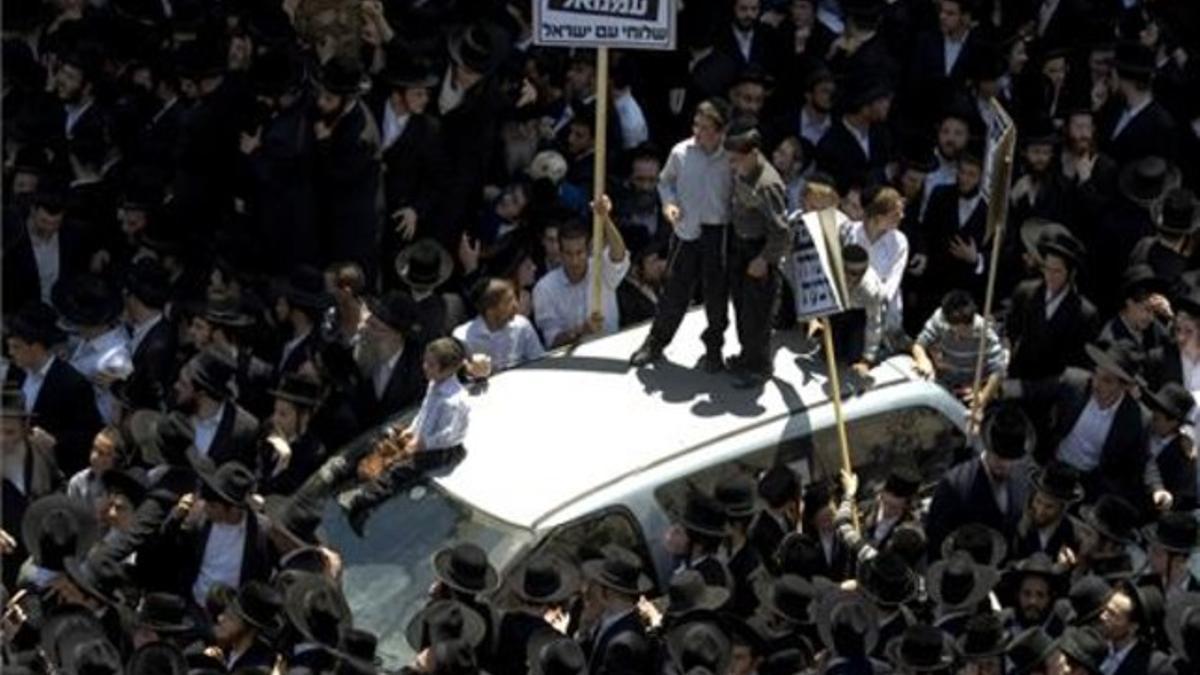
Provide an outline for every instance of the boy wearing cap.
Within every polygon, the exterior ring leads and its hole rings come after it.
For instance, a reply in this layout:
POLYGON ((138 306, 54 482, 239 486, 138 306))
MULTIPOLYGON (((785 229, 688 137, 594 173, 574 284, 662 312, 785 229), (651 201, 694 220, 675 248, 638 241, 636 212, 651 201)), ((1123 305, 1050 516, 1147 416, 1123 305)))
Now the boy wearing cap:
POLYGON ((1154 508, 1160 510, 1192 511, 1197 505, 1197 470, 1195 446, 1191 435, 1183 433, 1183 426, 1191 427, 1191 416, 1196 404, 1192 394, 1178 383, 1170 382, 1155 392, 1143 391, 1142 399, 1151 412, 1147 450, 1148 456, 1143 480, 1154 508))

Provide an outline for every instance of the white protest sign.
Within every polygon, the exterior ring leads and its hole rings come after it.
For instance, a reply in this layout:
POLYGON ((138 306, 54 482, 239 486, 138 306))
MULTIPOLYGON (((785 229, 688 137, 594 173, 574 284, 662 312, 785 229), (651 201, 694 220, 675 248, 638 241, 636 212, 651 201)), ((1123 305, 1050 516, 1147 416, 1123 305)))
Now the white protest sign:
POLYGON ((790 218, 793 241, 788 267, 794 291, 797 319, 815 318, 840 312, 845 309, 846 297, 841 271, 841 263, 838 214, 833 208, 820 212, 796 213, 790 218))
POLYGON ((546 46, 581 47, 600 47, 672 50, 675 46, 676 21, 675 0, 534 0, 533 28, 535 44, 546 46))

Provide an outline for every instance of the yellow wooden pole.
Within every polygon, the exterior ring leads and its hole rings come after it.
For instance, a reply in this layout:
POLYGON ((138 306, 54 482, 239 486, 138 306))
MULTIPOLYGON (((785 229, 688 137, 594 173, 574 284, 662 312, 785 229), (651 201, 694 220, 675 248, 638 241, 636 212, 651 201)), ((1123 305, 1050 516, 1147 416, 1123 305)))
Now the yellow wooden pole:
MULTIPOLYGON (((609 90, 609 56, 607 47, 598 47, 597 52, 596 68, 595 125, 594 136, 595 144, 593 170, 593 200, 599 200, 605 192, 608 106, 609 90)), ((605 244, 604 236, 605 228, 605 220, 593 211, 592 307, 603 316, 602 293, 602 260, 605 244)))
MULTIPOLYGON (((849 473, 853 472, 853 468, 841 400, 840 381, 834 348, 831 324, 827 317, 821 317, 823 340, 831 388, 831 398, 834 409, 843 470, 849 473)), ((853 527, 857 532, 861 532, 856 497, 850 501, 853 527)))

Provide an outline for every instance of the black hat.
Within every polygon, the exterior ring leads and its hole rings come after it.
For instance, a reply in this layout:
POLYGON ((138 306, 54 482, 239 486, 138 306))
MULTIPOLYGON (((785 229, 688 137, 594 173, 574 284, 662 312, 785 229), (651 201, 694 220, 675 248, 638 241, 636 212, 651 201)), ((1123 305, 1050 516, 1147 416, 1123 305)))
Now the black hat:
POLYGON ((1019 589, 1019 585, 1024 578, 1032 576, 1043 578, 1049 584, 1052 594, 1057 597, 1065 590, 1064 585, 1067 579, 1066 570, 1055 563, 1048 555, 1040 551, 1032 554, 1028 557, 1012 564, 1004 574, 1005 585, 1015 592, 1019 589))
POLYGON ((1188 592, 1173 599, 1168 608, 1164 622, 1164 631, 1172 648, 1172 653, 1191 659, 1191 655, 1200 651, 1200 606, 1200 593, 1188 592))
POLYGON ((317 77, 318 84, 327 91, 336 95, 343 96, 357 95, 362 92, 363 76, 363 70, 362 65, 356 57, 337 55, 329 61, 321 68, 317 77))
POLYGON ((938 163, 937 159, 933 152, 933 141, 923 134, 910 134, 902 143, 900 150, 900 161, 904 168, 924 173, 931 173, 937 169, 938 163))
POLYGON ((279 96, 297 89, 303 84, 305 76, 303 64, 288 48, 271 49, 255 58, 249 73, 251 83, 256 93, 268 96, 279 96))
POLYGON ((1036 257, 1039 255, 1038 245, 1044 235, 1048 240, 1053 237, 1063 238, 1073 236, 1068 228, 1060 223, 1039 217, 1032 217, 1025 220, 1020 226, 1020 239, 1026 252, 1036 257))
POLYGON ((778 464, 767 469, 760 478, 758 484, 758 494, 771 508, 778 508, 789 501, 797 500, 800 495, 800 484, 795 472, 785 464, 778 464))
POLYGON ((487 558, 486 553, 478 546, 472 543, 459 543, 444 548, 435 553, 433 560, 434 571, 438 579, 451 588, 461 592, 476 594, 488 592, 497 585, 497 575, 487 558))
POLYGON ((397 254, 394 265, 398 276, 407 286, 416 291, 429 291, 441 285, 453 274, 454 263, 450 255, 442 245, 432 239, 421 239, 408 246, 397 254))
POLYGON ((680 520, 684 528, 690 532, 714 538, 723 538, 726 533, 727 518, 724 505, 714 498, 700 492, 694 492, 688 496, 683 515, 680 520))
POLYGON ((289 496, 281 495, 270 495, 265 498, 263 511, 272 525, 283 530, 296 540, 315 546, 321 544, 317 535, 317 530, 320 525, 323 513, 323 497, 310 491, 299 490, 289 496))
POLYGON ((654 584, 644 572, 641 559, 633 552, 623 547, 615 545, 608 545, 602 548, 602 558, 583 562, 582 569, 584 576, 589 580, 616 591, 629 595, 642 595, 652 590, 654 584))
POLYGON ((290 623, 305 641, 316 643, 331 649, 338 649, 343 643, 345 633, 351 625, 351 613, 341 592, 332 580, 323 575, 300 572, 290 572, 296 577, 286 588, 284 598, 284 611, 290 623))
POLYGON ((476 648, 484 640, 487 628, 483 618, 472 608, 456 600, 435 600, 420 610, 408 624, 405 630, 406 639, 411 647, 418 651, 437 643, 449 640, 462 640, 476 648))
POLYGON ((1033 425, 1026 414, 1018 405, 1011 403, 1001 403, 989 409, 982 426, 981 436, 987 451, 1005 459, 1021 459, 1032 453, 1036 442, 1036 434, 1033 425))
POLYGON ((232 295, 225 293, 209 293, 203 305, 198 308, 197 315, 209 323, 223 327, 242 328, 252 325, 255 321, 253 316, 243 311, 242 304, 232 295))
POLYGON ((214 472, 204 472, 199 475, 205 489, 206 498, 214 499, 233 505, 243 505, 254 491, 256 484, 255 475, 245 466, 237 461, 230 461, 220 465, 214 472))
POLYGON ((519 572, 514 575, 512 586, 514 594, 526 602, 538 605, 554 605, 562 603, 572 596, 579 588, 580 577, 578 569, 559 556, 550 553, 533 557, 523 565, 519 572))
POLYGON ((979 564, 995 568, 1007 557, 1008 545, 1003 535, 994 529, 980 523, 972 522, 963 525, 951 532, 942 542, 941 552, 942 558, 949 558, 957 551, 966 551, 979 564))
POLYGON ((26 408, 26 400, 22 390, 14 387, 5 387, 0 394, 0 418, 16 418, 26 420, 33 416, 26 408))
POLYGON ((115 494, 125 496, 135 508, 146 498, 147 489, 145 472, 138 468, 131 468, 127 469, 111 469, 101 474, 101 483, 109 495, 115 494))
POLYGON ((921 476, 915 468, 905 465, 897 465, 890 470, 883 487, 884 491, 901 498, 910 498, 917 494, 921 484, 921 476))
POLYGON ((289 304, 296 307, 320 311, 329 307, 332 303, 332 298, 327 291, 326 287, 325 278, 321 271, 311 266, 300 266, 293 270, 285 286, 284 295, 289 304))
POLYGON ((932 600, 950 610, 969 610, 986 598, 999 579, 999 575, 995 568, 977 564, 969 554, 963 551, 958 551, 951 556, 931 565, 926 575, 928 593, 932 600))
POLYGON ((64 568, 71 581, 83 591, 109 605, 118 604, 122 598, 120 590, 126 580, 120 563, 105 552, 95 549, 84 558, 68 557, 64 563, 64 568))
POLYGON ((873 76, 875 77, 860 77, 854 81, 848 82, 843 90, 844 96, 844 110, 852 112, 857 111, 871 104, 880 99, 889 97, 894 94, 894 89, 889 81, 883 77, 873 76))
POLYGON ((145 168, 131 170, 131 177, 127 180, 125 188, 120 195, 119 204, 120 208, 126 210, 151 211, 163 206, 163 187, 156 169, 145 168))
POLYGON ((383 74, 384 81, 393 88, 401 89, 430 88, 435 87, 439 81, 438 74, 423 66, 408 54, 406 50, 394 49, 388 51, 386 67, 383 74))
POLYGON ((1149 264, 1140 263, 1128 266, 1122 276, 1121 299, 1138 299, 1152 293, 1165 293, 1169 290, 1166 282, 1158 277, 1153 268, 1149 264))
POLYGON ((752 654, 756 656, 763 656, 768 650, 767 640, 757 626, 757 621, 746 620, 729 613, 718 614, 718 619, 730 639, 731 643, 735 648, 741 646, 748 647, 752 654))
POLYGON ((208 40, 194 40, 183 43, 175 52, 175 70, 180 78, 193 79, 211 77, 223 74, 227 67, 227 60, 219 47, 208 40))
POLYGON ((859 275, 863 274, 869 265, 869 255, 865 248, 855 243, 851 243, 843 246, 842 250, 843 266, 846 273, 851 274, 859 275))
POLYGON ((99 529, 94 510, 89 508, 80 500, 61 494, 49 494, 38 499, 29 505, 22 518, 21 527, 21 540, 33 563, 45 569, 61 571, 66 558, 85 555, 98 538, 99 529))
POLYGON ((802 635, 791 636, 791 643, 798 645, 773 650, 763 658, 756 671, 759 675, 792 675, 806 671, 813 664, 814 651, 808 639, 802 635))
POLYGON ((190 466, 187 457, 188 451, 194 445, 194 431, 188 418, 180 412, 164 414, 155 411, 139 410, 132 414, 129 421, 130 434, 135 445, 140 449, 143 460, 150 464, 165 463, 174 466, 190 466))
POLYGON ((41 647, 50 662, 50 670, 54 672, 94 675, 105 674, 120 675, 123 670, 120 653, 108 639, 103 627, 91 616, 71 611, 49 619, 42 631, 41 647))
POLYGON ((69 326, 105 326, 114 322, 124 309, 120 295, 114 287, 103 278, 92 274, 82 274, 58 281, 52 289, 52 300, 55 307, 69 326))
POLYGON ((1039 258, 1043 259, 1049 255, 1054 255, 1064 259, 1073 267, 1077 267, 1084 259, 1087 253, 1084 246, 1071 232, 1051 231, 1043 231, 1038 239, 1036 247, 1039 258))
POLYGON ((186 659, 182 651, 176 646, 168 642, 160 641, 143 645, 133 651, 126 666, 125 673, 129 675, 188 675, 189 670, 186 659))
POLYGON ((962 636, 957 639, 956 644, 959 651, 966 660, 980 659, 998 656, 1004 653, 1008 642, 1008 637, 1001 615, 996 612, 984 612, 973 616, 966 622, 962 636))
POLYGON ((314 408, 320 403, 322 389, 320 381, 310 376, 297 373, 285 373, 281 379, 279 387, 275 389, 269 390, 269 394, 274 397, 306 408, 314 408))
POLYGON ((1159 202, 1168 192, 1180 185, 1181 175, 1178 167, 1161 157, 1155 156, 1148 156, 1126 164, 1122 169, 1118 178, 1118 185, 1122 193, 1134 203, 1148 208, 1159 202))
POLYGON ((715 611, 724 606, 731 595, 726 588, 708 584, 701 573, 693 569, 686 569, 673 574, 668 584, 666 613, 673 615, 682 615, 694 612, 715 611))
POLYGON ((886 653, 890 661, 903 670, 919 672, 944 670, 952 666, 955 660, 952 643, 947 634, 935 627, 925 624, 916 624, 906 628, 902 635, 894 639, 887 645, 886 653))
POLYGON ((1157 392, 1143 391, 1142 401, 1152 410, 1160 413, 1172 420, 1184 424, 1191 424, 1191 414, 1196 405, 1195 398, 1184 386, 1175 382, 1167 382, 1157 392))
POLYGON ((1022 146, 1035 145, 1055 145, 1059 142, 1061 135, 1054 125, 1052 120, 1047 117, 1038 117, 1027 124, 1020 132, 1020 138, 1022 146))
POLYGON ((668 653, 680 672, 685 673, 696 667, 706 668, 715 673, 726 673, 732 654, 732 646, 728 637, 718 624, 706 621, 691 621, 678 626, 667 633, 665 640, 668 653))
POLYGON ((1090 571, 1111 583, 1115 583, 1133 578, 1137 571, 1134 566, 1131 554, 1126 549, 1113 554, 1101 556, 1093 556, 1090 562, 1090 571))
POLYGON ((555 631, 546 631, 529 640, 527 651, 527 663, 530 675, 584 675, 587 671, 587 660, 578 642, 555 631))
POLYGON ((420 330, 420 317, 417 305, 410 295, 402 291, 390 291, 380 299, 368 299, 367 304, 372 316, 394 331, 406 335, 420 330))
POLYGON ((450 37, 448 47, 451 59, 455 63, 485 75, 494 70, 502 61, 508 49, 507 37, 499 27, 484 23, 476 23, 450 37))
POLYGON ((776 556, 780 570, 784 572, 809 577, 820 572, 825 569, 824 553, 820 542, 812 533, 795 531, 787 533, 780 543, 776 551, 776 556))
POLYGON ((1144 627, 1143 631, 1152 630, 1161 625, 1165 611, 1165 600, 1162 590, 1158 587, 1149 583, 1140 583, 1133 579, 1127 579, 1116 584, 1114 589, 1127 595, 1132 600, 1133 606, 1131 614, 1132 618, 1144 627))
POLYGON ((50 305, 40 302, 31 302, 22 307, 17 313, 7 320, 5 330, 9 336, 18 338, 28 343, 37 343, 49 347, 56 345, 66 340, 67 336, 58 326, 58 314, 50 305))
POLYGON ((360 628, 351 628, 346 631, 343 641, 343 651, 346 656, 352 657, 349 662, 357 672, 368 671, 374 673, 377 666, 381 664, 381 659, 377 656, 378 638, 374 633, 360 628))
POLYGON ((1128 341, 1119 341, 1102 346, 1095 343, 1085 344, 1085 352, 1097 367, 1109 372, 1129 384, 1137 383, 1142 366, 1140 357, 1135 347, 1128 341))
POLYGON ((1108 643, 1098 631, 1092 628, 1072 626, 1066 628, 1058 643, 1058 649, 1067 657, 1085 669, 1091 675, 1101 675, 1101 665, 1109 653, 1108 643))
POLYGON ((1144 528, 1143 533, 1148 543, 1157 545, 1167 551, 1186 555, 1191 553, 1200 541, 1200 524, 1190 512, 1169 511, 1160 515, 1158 521, 1144 528))
POLYGON ((873 653, 879 640, 879 623, 876 608, 859 593, 843 590, 823 593, 815 608, 815 617, 818 634, 823 645, 834 654, 841 657, 858 657, 873 653), (847 648, 853 648, 855 653, 843 653, 847 648))
POLYGON ((1120 77, 1140 82, 1148 82, 1152 77, 1155 71, 1155 59, 1153 51, 1149 48, 1137 42, 1127 41, 1118 44, 1115 52, 1114 67, 1120 77))
POLYGON ((885 607, 899 606, 908 602, 914 598, 918 590, 917 577, 911 568, 898 555, 888 552, 883 552, 859 566, 858 581, 863 594, 880 606, 885 607))
POLYGON ((251 580, 242 585, 237 594, 230 602, 228 609, 239 617, 246 623, 261 631, 271 632, 275 631, 278 625, 278 619, 283 603, 283 599, 278 591, 270 585, 261 581, 251 580))
POLYGON ((785 573, 763 589, 765 597, 761 598, 761 604, 780 617, 797 624, 813 624, 812 602, 819 596, 818 588, 807 579, 798 575, 785 573))
POLYGON ((1054 499, 1065 502, 1072 503, 1082 500, 1084 495, 1078 470, 1066 463, 1058 460, 1051 460, 1042 470, 1038 472, 1034 480, 1035 488, 1040 492, 1054 499))
POLYGON ((1161 218, 1158 224, 1158 230, 1166 234, 1180 236, 1190 234, 1196 230, 1198 221, 1197 199, 1192 191, 1186 188, 1178 188, 1168 192, 1163 200, 1161 218))
POLYGON ((1112 591, 1112 586, 1104 579, 1094 574, 1088 574, 1075 581, 1071 586, 1068 593, 1068 605, 1067 620, 1073 625, 1085 625, 1096 619, 1104 608, 1112 591))
POLYGON ((802 500, 803 504, 803 511, 807 517, 814 517, 820 510, 831 506, 834 498, 834 491, 833 484, 827 480, 822 480, 807 484, 802 500))
POLYGON ((168 273, 157 260, 150 258, 142 258, 133 264, 128 273, 125 284, 126 291, 151 308, 160 309, 165 306, 170 296, 170 286, 168 273))
POLYGON ((1102 494, 1094 504, 1083 505, 1080 509, 1080 522, 1109 539, 1121 543, 1129 543, 1133 541, 1138 518, 1137 510, 1121 497, 1111 494, 1102 494))
POLYGON ((194 386, 216 399, 225 400, 234 397, 232 385, 236 367, 230 358, 223 352, 216 349, 208 349, 196 355, 189 364, 190 368, 191 381, 194 386))
POLYGON ((1024 675, 1040 668, 1045 661, 1057 648, 1057 642, 1046 633, 1045 629, 1039 626, 1027 629, 1013 638, 1007 648, 1008 661, 1013 665, 1009 672, 1015 675, 1024 675))
POLYGON ((134 617, 134 624, 138 627, 147 629, 163 635, 186 633, 196 626, 187 610, 187 604, 184 598, 173 593, 155 592, 144 595, 134 617))
POLYGON ((724 505, 726 516, 731 519, 738 518, 748 518, 754 515, 757 509, 755 499, 756 485, 753 479, 743 474, 739 473, 721 480, 714 488, 714 496, 718 502, 724 505))

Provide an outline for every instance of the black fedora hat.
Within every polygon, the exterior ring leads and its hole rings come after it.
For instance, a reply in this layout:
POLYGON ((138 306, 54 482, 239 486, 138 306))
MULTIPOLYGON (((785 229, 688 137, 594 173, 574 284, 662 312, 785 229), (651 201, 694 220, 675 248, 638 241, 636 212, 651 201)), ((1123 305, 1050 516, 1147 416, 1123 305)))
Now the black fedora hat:
POLYGON ((1142 401, 1152 410, 1160 413, 1172 420, 1187 425, 1191 425, 1191 414, 1196 405, 1195 398, 1185 387, 1178 383, 1168 382, 1157 391, 1153 392, 1143 389, 1142 401))
POLYGON ((689 532, 715 538, 722 538, 726 535, 727 518, 724 505, 714 498, 700 492, 693 492, 688 496, 683 513, 680 519, 681 525, 689 532))
POLYGON ((1115 586, 1115 590, 1127 595, 1133 602, 1132 617, 1142 626, 1144 631, 1155 631, 1165 617, 1165 598, 1161 589, 1149 582, 1145 583, 1131 578, 1118 582, 1115 586))
POLYGON ((758 493, 767 505, 773 508, 778 508, 790 501, 794 501, 800 498, 800 483, 794 470, 784 464, 777 464, 766 470, 758 481, 758 493))
POLYGON ((757 511, 755 498, 756 488, 755 480, 748 476, 740 473, 728 477, 718 482, 714 488, 714 497, 724 505, 726 516, 731 519, 751 518, 757 511))
POLYGON ((1058 649, 1069 659, 1084 669, 1090 675, 1102 675, 1101 665, 1109 653, 1108 643, 1098 631, 1092 628, 1073 626, 1069 626, 1065 630, 1059 640, 1058 649))
POLYGON ((449 640, 462 640, 475 647, 481 644, 486 634, 487 628, 483 618, 472 608, 456 600, 436 600, 421 609, 408 624, 405 630, 406 639, 412 648, 419 651, 437 643, 449 640))
POLYGON ((1025 675, 1036 670, 1041 670, 1044 663, 1057 649, 1058 643, 1042 627, 1038 626, 1026 630, 1015 636, 1009 644, 1006 649, 1011 668, 1008 672, 1014 675, 1025 675))
POLYGON ((359 95, 362 91, 363 83, 363 68, 359 59, 353 56, 337 55, 324 64, 317 74, 316 79, 321 88, 336 95, 343 96, 359 95))
POLYGON ((587 659, 578 642, 555 631, 546 631, 537 635, 529 641, 527 652, 527 666, 530 675, 584 675, 587 671, 587 659))
POLYGON ((948 635, 938 628, 925 624, 918 624, 907 627, 902 634, 889 642, 885 650, 889 660, 902 670, 916 672, 941 671, 949 668, 955 663, 954 646, 948 635))
POLYGON ((918 589, 917 576, 901 557, 893 553, 883 552, 859 566, 858 583, 864 595, 881 607, 893 607, 905 604, 916 596, 918 589))
POLYGON ((815 617, 818 635, 823 645, 832 653, 840 657, 860 657, 874 652, 880 638, 879 623, 876 609, 861 594, 851 591, 838 590, 822 594, 815 608, 815 617), (849 648, 853 653, 844 653, 849 648))
POLYGON ((372 632, 359 628, 351 628, 344 634, 343 647, 344 653, 353 659, 349 662, 357 672, 367 671, 372 673, 382 663, 382 659, 377 655, 378 645, 378 637, 372 632))
POLYGON ((244 328, 252 325, 256 322, 252 315, 244 311, 242 304, 236 297, 227 293, 211 292, 206 295, 205 302, 197 308, 196 314, 209 323, 219 326, 235 328, 244 328))
POLYGON ((627 548, 611 544, 603 547, 601 558, 585 561, 582 566, 583 576, 590 581, 627 595, 642 595, 652 590, 654 585, 652 581, 645 573, 641 559, 627 548))
POLYGON ((1144 537, 1149 544, 1156 545, 1169 552, 1187 555, 1194 551, 1200 540, 1200 525, 1191 512, 1170 511, 1160 515, 1158 521, 1147 526, 1143 530, 1144 537))
POLYGON ((942 558, 949 558, 957 551, 966 551, 979 564, 997 568, 1007 555, 1008 545, 1003 535, 995 529, 982 524, 971 522, 963 525, 951 532, 942 543, 941 552, 942 558))
POLYGON ((1177 312, 1182 312, 1194 317, 1200 317, 1200 285, 1196 285, 1196 282, 1191 282, 1191 285, 1183 288, 1172 298, 1172 305, 1177 312))
POLYGON ((235 393, 232 387, 236 366, 225 352, 211 347, 199 353, 188 364, 192 385, 218 400, 232 399, 235 393))
POLYGON ((99 538, 99 528, 94 510, 89 508, 80 500, 61 494, 48 494, 30 504, 22 518, 21 527, 21 540, 33 563, 42 568, 61 572, 66 558, 84 555, 99 538))
POLYGON ((1053 124, 1053 120, 1045 116, 1040 116, 1029 121, 1019 133, 1021 146, 1036 145, 1056 145, 1061 139, 1061 134, 1053 124))
POLYGON ((1158 230, 1169 235, 1181 236, 1193 233, 1197 228, 1200 215, 1195 194, 1189 188, 1178 188, 1168 192, 1162 204, 1161 220, 1158 224, 1158 230))
POLYGON ((887 78, 878 76, 857 76, 848 82, 842 90, 844 94, 843 98, 844 110, 854 112, 880 99, 892 96, 894 92, 894 88, 887 78))
POLYGON ((408 335, 421 329, 419 311, 416 303, 408 293, 401 291, 395 290, 389 292, 381 298, 368 299, 367 304, 372 316, 390 329, 403 335, 408 335))
POLYGON ((681 616, 694 612, 702 612, 715 611, 724 606, 730 596, 729 590, 723 587, 708 584, 701 573, 692 569, 686 569, 673 574, 668 584, 666 614, 681 616))
POLYGON ((122 495, 136 508, 146 497, 148 490, 145 473, 141 468, 132 467, 127 469, 111 469, 101 474, 101 482, 108 495, 122 495))
POLYGON ((1073 267, 1077 267, 1084 259, 1086 255, 1086 250, 1083 244, 1070 232, 1044 232, 1039 237, 1036 245, 1039 259, 1043 260, 1051 255, 1064 259, 1073 267))
POLYGON ((152 592, 144 595, 136 611, 133 622, 135 626, 156 632, 161 635, 171 635, 189 632, 195 628, 195 624, 190 615, 184 598, 176 594, 163 592, 152 592))
POLYGON ((1013 593, 1019 592, 1021 581, 1027 577, 1039 577, 1045 580, 1049 586, 1052 597, 1059 597, 1065 590, 1065 584, 1067 580, 1067 570, 1055 563, 1048 555, 1040 551, 1032 554, 1026 558, 1012 563, 1004 573, 1003 577, 1004 585, 1013 593))
POLYGON ((440 286, 452 275, 454 266, 451 256, 442 245, 432 239, 421 239, 406 247, 397 254, 394 265, 397 275, 407 286, 416 291, 428 291, 440 286))
POLYGON ((284 288, 284 296, 290 305, 301 308, 321 311, 332 305, 333 300, 327 290, 324 276, 320 270, 310 266, 300 266, 293 270, 288 279, 284 288))
POLYGON ((174 63, 175 71, 180 78, 189 79, 212 77, 224 73, 227 67, 227 60, 219 47, 206 40, 194 40, 182 44, 174 53, 174 63))
POLYGON ((1136 384, 1142 368, 1142 359, 1133 344, 1122 340, 1105 345, 1090 343, 1085 346, 1085 352, 1097 367, 1102 369, 1130 384, 1136 384))
POLYGON ((307 408, 315 408, 321 401, 322 387, 320 381, 308 375, 297 373, 285 373, 281 379, 279 387, 268 392, 274 398, 286 401, 307 408))
POLYGON ((279 627, 279 616, 283 606, 283 597, 274 587, 261 581, 253 580, 244 583, 229 604, 228 609, 249 625, 261 631, 273 634, 279 627))
POLYGON ((553 554, 543 554, 535 556, 525 563, 514 576, 512 585, 513 593, 526 602, 537 605, 554 605, 562 603, 572 596, 579 588, 580 576, 578 569, 561 557, 553 554))
POLYGON ((732 646, 729 638, 719 624, 707 621, 691 621, 682 624, 669 631, 665 640, 668 654, 681 673, 685 673, 696 667, 706 668, 715 673, 726 673, 732 656, 732 646))
POLYGON ((299 490, 291 495, 268 495, 264 500, 263 511, 272 526, 281 529, 293 538, 308 545, 317 546, 321 543, 317 533, 323 514, 323 501, 321 497, 304 490, 299 490))
POLYGON ((1137 299, 1153 293, 1159 293, 1166 294, 1169 290, 1169 284, 1163 279, 1157 276, 1153 268, 1148 264, 1141 263, 1128 266, 1122 275, 1121 292, 1121 299, 1137 299))
POLYGON ((485 75, 493 71, 504 59, 509 46, 507 36, 499 27, 489 23, 475 23, 449 37, 448 49, 452 61, 471 70, 485 75))
POLYGON ((162 309, 167 303, 170 298, 170 281, 168 273, 158 261, 152 258, 142 258, 132 265, 125 278, 125 289, 128 294, 136 298, 149 307, 156 309, 162 309))
POLYGON ((305 80, 305 71, 302 62, 287 48, 271 49, 256 57, 252 63, 249 75, 250 83, 256 93, 267 96, 279 96, 300 88, 305 80))
POLYGON ((230 461, 222 464, 211 472, 200 472, 200 478, 203 484, 202 492, 206 499, 212 499, 233 505, 241 505, 246 503, 256 486, 256 480, 254 474, 244 465, 237 461, 230 461))
POLYGON ((444 548, 436 552, 433 557, 433 566, 436 577, 449 587, 458 591, 472 594, 485 593, 496 587, 498 578, 483 549, 472 543, 458 543, 444 548))
POLYGON ((977 605, 986 598, 999 579, 999 574, 995 568, 979 565, 967 552, 959 551, 948 558, 938 561, 931 565, 926 574, 927 591, 931 599, 936 603, 949 610, 967 610, 977 605))
POLYGON ((1148 156, 1127 164, 1122 168, 1118 177, 1118 186, 1122 194, 1131 201, 1143 207, 1150 207, 1160 202, 1167 193, 1181 184, 1181 174, 1177 166, 1158 156, 1148 156))
POLYGON ((1149 81, 1153 76, 1155 69, 1155 57, 1153 51, 1139 42, 1124 41, 1116 45, 1114 66, 1119 76, 1123 78, 1141 82, 1149 81))
POLYGON ((964 659, 969 661, 999 656, 1004 653, 1008 643, 1008 637, 1002 617, 998 612, 984 612, 975 615, 968 619, 964 627, 964 632, 956 641, 956 647, 964 659))
POLYGON ((1084 494, 1078 470, 1066 463, 1058 460, 1053 460, 1036 474, 1034 481, 1035 488, 1040 492, 1056 500, 1069 503, 1077 502, 1083 499, 1084 494))
POLYGON ((410 55, 406 49, 391 49, 387 55, 387 63, 382 77, 386 83, 395 89, 433 88, 439 83, 439 75, 420 63, 410 55))
POLYGON ((1114 584, 1134 577, 1137 572, 1131 555, 1126 549, 1113 554, 1101 556, 1093 556, 1090 562, 1090 571, 1095 574, 1114 584))
POLYGON ((1072 236, 1070 230, 1063 224, 1040 217, 1031 217, 1023 222, 1020 227, 1020 239, 1026 253, 1038 257, 1038 244, 1042 237, 1063 236, 1072 236))
POLYGON ((59 280, 52 289, 52 301, 68 329, 81 326, 105 326, 114 322, 124 309, 120 295, 115 287, 102 277, 91 274, 82 274, 59 280))
POLYGON ((1120 543, 1129 543, 1133 541, 1138 518, 1137 510, 1121 497, 1110 494, 1102 494, 1094 504, 1085 505, 1080 508, 1080 515, 1078 521, 1109 539, 1120 543))
POLYGON ((318 644, 328 649, 336 650, 341 647, 346 632, 351 624, 351 613, 344 597, 334 581, 323 575, 301 572, 290 572, 294 577, 284 590, 284 612, 289 622, 305 641, 318 644))
POLYGON ((165 463, 172 466, 190 466, 187 458, 188 450, 194 446, 194 429, 186 416, 178 411, 165 414, 148 410, 140 410, 133 413, 129 420, 129 429, 134 445, 139 448, 143 461, 153 465, 165 463))
POLYGON ((824 552, 820 541, 812 533, 793 531, 784 536, 777 549, 776 556, 779 569, 783 572, 809 577, 820 572, 825 569, 824 552))
POLYGON ((1088 574, 1073 582, 1068 592, 1065 617, 1070 624, 1079 626, 1088 624, 1095 620, 1104 608, 1107 601, 1112 591, 1112 586, 1104 579, 1094 574, 1088 574))
POLYGON ((783 574, 761 590, 761 605, 777 616, 796 624, 810 625, 814 622, 813 603, 820 595, 817 586, 806 578, 793 574, 783 574))
POLYGON ((176 645, 161 641, 142 645, 134 650, 129 659, 124 672, 128 675, 188 675, 189 671, 185 655, 176 645))
POLYGON ((50 672, 94 675, 103 674, 119 675, 124 671, 120 653, 107 637, 103 627, 93 619, 70 610, 62 615, 54 617, 43 627, 41 639, 42 652, 48 659, 50 672))
POLYGON ((67 337, 66 333, 60 329, 58 324, 59 318, 58 313, 50 305, 40 302, 31 302, 22 307, 18 312, 6 321, 5 330, 8 336, 18 338, 27 343, 34 344, 40 344, 49 348, 65 341, 67 337))
POLYGON ((1020 459, 1029 455, 1036 445, 1036 433, 1033 425, 1023 410, 1015 403, 1001 403, 991 408, 983 422, 981 434, 984 446, 987 451, 1005 459, 1020 459))
POLYGON ((1189 658, 1200 650, 1200 601, 1200 593, 1188 592, 1174 598, 1168 607, 1164 624, 1164 631, 1172 648, 1173 654, 1189 658))
POLYGON ((123 599, 122 589, 126 581, 120 562, 114 559, 105 551, 94 549, 84 557, 68 557, 64 563, 64 569, 72 582, 80 589, 109 606, 120 604, 123 599))
POLYGON ((14 387, 5 387, 0 393, 0 418, 14 418, 27 420, 33 416, 26 408, 26 399, 22 390, 14 387))
POLYGON ((902 464, 891 467, 883 486, 883 490, 895 496, 907 499, 916 495, 921 485, 921 475, 914 467, 902 464))

